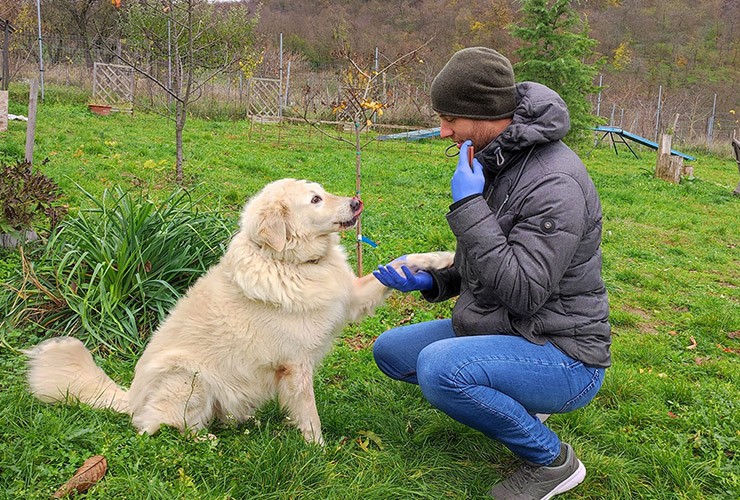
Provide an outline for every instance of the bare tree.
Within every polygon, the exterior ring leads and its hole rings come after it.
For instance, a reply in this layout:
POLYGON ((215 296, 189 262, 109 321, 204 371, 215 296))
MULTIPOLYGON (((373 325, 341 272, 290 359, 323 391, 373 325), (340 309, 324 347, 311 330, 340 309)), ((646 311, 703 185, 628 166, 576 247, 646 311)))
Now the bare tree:
POLYGON ((56 0, 50 3, 49 7, 52 12, 56 11, 54 29, 59 31, 60 35, 69 35, 78 39, 84 55, 86 66, 91 69, 93 68, 96 48, 101 48, 100 33, 109 30, 115 23, 115 9, 110 0, 56 0))
POLYGON ((122 11, 121 33, 127 42, 126 48, 119 56, 122 61, 150 80, 172 98, 175 104, 174 115, 176 143, 176 182, 181 183, 183 179, 183 131, 185 127, 189 105, 201 96, 204 85, 219 75, 238 69, 246 71, 254 67, 258 59, 254 54, 254 29, 258 16, 250 12, 247 5, 241 3, 219 4, 206 0, 138 0, 122 11), (169 68, 164 75, 154 70, 157 66, 169 68))

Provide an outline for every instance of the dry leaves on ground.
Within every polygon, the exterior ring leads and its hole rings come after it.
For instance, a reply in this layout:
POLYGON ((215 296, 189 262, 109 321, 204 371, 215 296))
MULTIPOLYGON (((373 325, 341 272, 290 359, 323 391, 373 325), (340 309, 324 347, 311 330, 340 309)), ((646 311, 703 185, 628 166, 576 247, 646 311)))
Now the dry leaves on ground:
POLYGON ((87 459, 79 469, 75 472, 74 476, 63 485, 53 494, 52 498, 57 499, 63 498, 71 493, 81 493, 86 491, 93 485, 103 478, 107 470, 107 460, 101 455, 96 455, 87 459))

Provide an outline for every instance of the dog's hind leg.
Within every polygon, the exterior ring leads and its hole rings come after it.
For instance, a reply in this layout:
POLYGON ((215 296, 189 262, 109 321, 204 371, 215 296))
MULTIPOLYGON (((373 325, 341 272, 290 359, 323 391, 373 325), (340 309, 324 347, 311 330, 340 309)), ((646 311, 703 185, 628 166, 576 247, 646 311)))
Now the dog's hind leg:
POLYGON ((206 385, 198 373, 183 369, 174 369, 160 376, 153 387, 147 388, 147 393, 140 405, 133 409, 132 424, 143 434, 155 434, 163 424, 177 428, 184 434, 194 434, 207 427, 214 415, 215 402, 209 394, 206 385))
POLYGON ((313 367, 307 363, 285 364, 280 366, 276 374, 278 378, 278 395, 281 405, 288 410, 290 417, 301 432, 306 441, 324 445, 320 421, 316 405, 313 384, 313 367))

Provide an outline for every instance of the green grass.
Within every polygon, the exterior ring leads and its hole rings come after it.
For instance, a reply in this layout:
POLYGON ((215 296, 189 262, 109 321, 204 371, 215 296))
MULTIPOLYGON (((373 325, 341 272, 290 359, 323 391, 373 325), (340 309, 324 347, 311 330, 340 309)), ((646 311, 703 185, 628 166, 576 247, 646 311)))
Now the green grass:
MULTIPOLYGON (((740 497, 740 241, 737 228, 740 200, 730 194, 738 179, 734 161, 695 151, 695 179, 675 186, 653 178, 654 152, 643 149, 640 160, 603 147, 585 159, 601 195, 604 208, 604 275, 610 294, 614 363, 596 400, 585 408, 547 421, 563 439, 573 444, 589 471, 585 483, 562 498, 605 499, 734 499, 740 497)), ((138 437, 125 416, 80 406, 49 406, 28 396, 23 378, 24 360, 19 351, 48 334, 35 327, 11 328, 0 323, 0 498, 48 498, 90 455, 105 454, 110 468, 106 476, 86 497, 98 499, 245 498, 276 499, 483 499, 488 488, 517 465, 510 452, 428 406, 416 388, 389 380, 374 367, 370 347, 375 336, 403 322, 448 316, 451 304, 426 305, 416 294, 395 294, 375 316, 345 329, 316 376, 316 394, 327 445, 324 449, 305 444, 274 403, 261 410, 257 422, 212 430, 217 439, 194 442, 168 429, 154 437, 138 437)), ((353 194, 355 153, 349 145, 332 141, 303 126, 192 120, 185 132, 186 183, 205 209, 219 209, 235 228, 237 213, 244 200, 267 182, 284 177, 310 178, 339 194, 353 194)), ((143 114, 100 117, 89 113, 82 102, 66 104, 47 89, 47 101, 39 109, 35 159, 50 158, 42 171, 60 184, 73 211, 87 202, 76 183, 95 196, 118 186, 162 200, 173 191, 174 127, 164 117, 143 114)), ((418 143, 377 142, 363 150, 363 233, 380 244, 376 249, 364 246, 365 271, 402 253, 452 248, 455 241, 445 222, 453 162, 445 157, 443 140, 418 143)), ((25 124, 11 122, 9 132, 0 134, 0 157, 13 158, 23 149, 25 124)), ((113 354, 98 361, 117 380, 127 385, 134 373, 131 361, 113 354)), ((19 262, 15 254, 0 252, 0 280, 19 262)), ((342 240, 354 260, 354 234, 345 234, 342 240)), ((11 113, 26 113, 11 102, 11 113)))

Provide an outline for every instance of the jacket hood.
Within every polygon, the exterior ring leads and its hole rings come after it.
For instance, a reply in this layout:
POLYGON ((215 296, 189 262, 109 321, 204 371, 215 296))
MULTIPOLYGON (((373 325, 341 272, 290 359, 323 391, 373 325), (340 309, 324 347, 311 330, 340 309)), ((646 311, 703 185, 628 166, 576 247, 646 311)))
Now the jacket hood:
POLYGON ((503 152, 514 152, 526 149, 533 145, 557 141, 563 138, 569 130, 570 122, 567 106, 558 93, 546 86, 535 82, 522 82, 517 84, 517 104, 511 124, 491 143, 482 152, 485 156, 499 154, 495 151, 500 147, 503 152))

